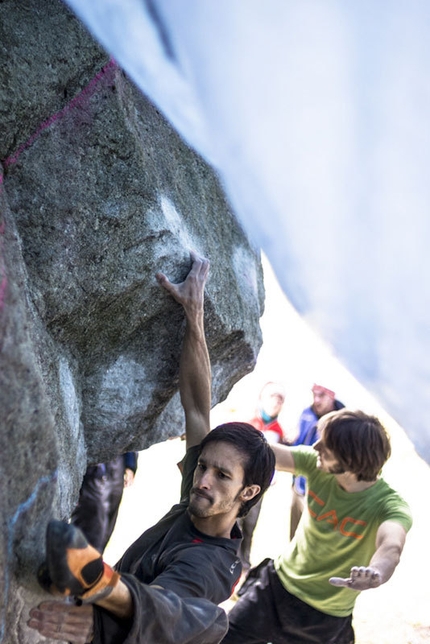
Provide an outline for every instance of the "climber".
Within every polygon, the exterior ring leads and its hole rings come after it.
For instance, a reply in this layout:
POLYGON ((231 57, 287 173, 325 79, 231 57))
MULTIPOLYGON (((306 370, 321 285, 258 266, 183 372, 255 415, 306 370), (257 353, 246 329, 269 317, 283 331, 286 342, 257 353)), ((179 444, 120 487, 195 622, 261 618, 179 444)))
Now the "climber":
POLYGON ((156 525, 145 532, 125 553, 114 569, 104 563, 100 553, 88 543, 81 531, 73 525, 58 521, 49 522, 47 533, 47 560, 39 580, 53 594, 61 595, 67 601, 46 601, 30 611, 29 626, 48 638, 79 644, 90 642, 97 644, 166 644, 197 643, 214 644, 221 640, 227 629, 227 617, 218 604, 229 597, 241 574, 241 564, 237 553, 242 538, 235 518, 244 515, 260 498, 269 485, 274 471, 274 454, 262 433, 245 423, 226 423, 209 432, 209 418, 211 394, 211 369, 204 331, 204 288, 209 268, 209 262, 192 254, 192 267, 184 283, 173 285, 162 272, 157 275, 158 282, 183 306, 186 322, 180 365, 179 381, 181 400, 185 413, 187 453, 184 460, 181 499, 156 525))

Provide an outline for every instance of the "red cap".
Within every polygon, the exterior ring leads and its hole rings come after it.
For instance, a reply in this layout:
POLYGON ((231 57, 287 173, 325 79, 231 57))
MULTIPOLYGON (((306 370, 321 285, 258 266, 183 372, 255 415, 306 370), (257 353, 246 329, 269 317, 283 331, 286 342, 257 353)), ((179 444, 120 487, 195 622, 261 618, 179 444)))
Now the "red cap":
POLYGON ((312 392, 315 393, 320 394, 324 393, 334 400, 335 396, 335 392, 321 385, 315 384, 314 384, 312 388, 312 392))

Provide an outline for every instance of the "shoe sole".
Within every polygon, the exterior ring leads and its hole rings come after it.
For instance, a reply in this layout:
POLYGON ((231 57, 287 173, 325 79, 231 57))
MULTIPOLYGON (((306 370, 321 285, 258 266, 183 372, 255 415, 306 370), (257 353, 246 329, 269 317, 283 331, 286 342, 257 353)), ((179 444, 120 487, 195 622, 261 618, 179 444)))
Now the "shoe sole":
MULTIPOLYGON (((46 539, 47 565, 49 573, 52 582, 61 593, 65 595, 80 595, 87 589, 73 574, 69 566, 69 559, 68 554, 73 550, 82 552, 75 553, 78 555, 77 560, 82 559, 83 551, 90 546, 81 531, 72 525, 59 521, 51 521, 48 525, 46 539)), ((96 562, 91 561, 79 570, 81 577, 86 568, 96 562)))

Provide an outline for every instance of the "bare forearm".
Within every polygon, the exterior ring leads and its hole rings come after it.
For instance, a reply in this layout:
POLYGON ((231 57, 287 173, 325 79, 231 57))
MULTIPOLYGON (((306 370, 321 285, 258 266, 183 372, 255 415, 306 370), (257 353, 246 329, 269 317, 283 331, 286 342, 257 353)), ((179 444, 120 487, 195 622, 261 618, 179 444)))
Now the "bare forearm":
POLYGON ((398 544, 394 545, 384 545, 376 550, 368 566, 379 573, 380 584, 386 583, 392 576, 400 560, 402 549, 398 544))
POLYGON ((345 586, 355 590, 365 590, 371 588, 375 588, 387 582, 393 574, 399 562, 404 545, 406 536, 406 530, 399 524, 393 522, 387 521, 380 526, 377 534, 376 545, 376 549, 368 565, 366 566, 352 566, 350 573, 350 577, 345 579, 336 577, 330 578, 330 583, 336 586, 345 586))
POLYGON ((271 447, 275 455, 276 459, 276 469, 281 471, 294 472, 295 470, 294 460, 291 452, 289 446, 282 445, 278 444, 272 444, 271 447))
POLYGON ((191 318, 187 316, 187 323, 180 362, 180 369, 179 380, 181 400, 184 410, 186 419, 187 441, 187 447, 198 444, 209 430, 209 418, 211 402, 211 371, 209 355, 204 332, 203 310, 191 318))
POLYGON ((158 281, 183 307, 187 321, 180 362, 180 374, 179 378, 181 401, 185 411, 187 447, 198 444, 209 430, 209 419, 211 399, 211 376, 210 363, 204 329, 204 290, 209 268, 209 261, 191 252, 192 267, 184 282, 174 286, 162 272, 157 274, 158 281))
POLYGON ((388 521, 380 526, 377 535, 375 552, 368 566, 379 572, 381 584, 386 582, 392 575, 400 560, 401 553, 402 553, 406 538, 406 530, 398 523, 388 521))

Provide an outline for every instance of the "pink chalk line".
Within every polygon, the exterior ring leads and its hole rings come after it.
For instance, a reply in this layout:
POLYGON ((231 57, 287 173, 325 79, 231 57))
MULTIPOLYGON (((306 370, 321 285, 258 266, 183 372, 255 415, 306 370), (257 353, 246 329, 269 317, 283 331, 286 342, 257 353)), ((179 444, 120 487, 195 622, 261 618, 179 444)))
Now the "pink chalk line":
POLYGON ((63 108, 44 121, 25 143, 24 143, 16 150, 14 154, 3 160, 3 166, 7 168, 17 162, 18 159, 22 152, 31 146, 36 139, 41 133, 44 130, 64 116, 68 112, 81 102, 85 98, 93 93, 96 85, 99 81, 110 69, 114 69, 116 66, 114 59, 110 59, 108 63, 93 77, 86 87, 63 108))
MULTIPOLYGON (((93 77, 85 88, 78 94, 63 108, 44 121, 30 137, 26 142, 19 146, 17 150, 11 155, 2 161, 3 167, 6 168, 16 163, 23 151, 29 148, 41 133, 43 131, 61 118, 77 105, 83 101, 83 99, 92 94, 99 80, 111 69, 116 68, 116 62, 111 58, 107 64, 93 77)), ((2 258, 3 256, 3 238, 5 230, 5 222, 0 222, 0 310, 4 307, 6 288, 8 283, 4 265, 2 258)), ((4 179, 3 174, 0 167, 0 198, 2 194, 4 179)))

